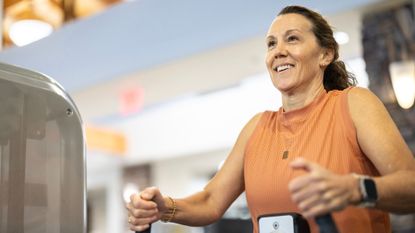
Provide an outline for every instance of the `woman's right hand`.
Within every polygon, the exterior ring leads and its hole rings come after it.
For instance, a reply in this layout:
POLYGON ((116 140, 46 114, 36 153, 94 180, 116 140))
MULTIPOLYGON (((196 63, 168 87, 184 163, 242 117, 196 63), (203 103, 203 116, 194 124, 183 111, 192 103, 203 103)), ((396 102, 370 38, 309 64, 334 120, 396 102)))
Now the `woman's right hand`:
POLYGON ((160 219, 163 213, 167 212, 168 208, 165 201, 158 188, 154 187, 150 187, 145 189, 141 192, 130 196, 130 202, 126 206, 128 213, 128 221, 131 231, 143 231, 148 228, 149 228, 150 224, 160 219))

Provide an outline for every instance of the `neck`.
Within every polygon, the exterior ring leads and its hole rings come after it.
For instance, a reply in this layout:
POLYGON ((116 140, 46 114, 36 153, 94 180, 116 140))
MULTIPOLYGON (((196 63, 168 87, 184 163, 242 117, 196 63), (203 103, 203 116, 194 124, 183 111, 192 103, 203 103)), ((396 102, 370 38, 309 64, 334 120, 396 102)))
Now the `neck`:
POLYGON ((319 84, 321 85, 312 86, 306 90, 304 91, 291 92, 287 93, 282 93, 282 100, 283 108, 285 112, 292 111, 298 109, 299 109, 309 104, 317 97, 325 91, 324 87, 322 83, 319 84))

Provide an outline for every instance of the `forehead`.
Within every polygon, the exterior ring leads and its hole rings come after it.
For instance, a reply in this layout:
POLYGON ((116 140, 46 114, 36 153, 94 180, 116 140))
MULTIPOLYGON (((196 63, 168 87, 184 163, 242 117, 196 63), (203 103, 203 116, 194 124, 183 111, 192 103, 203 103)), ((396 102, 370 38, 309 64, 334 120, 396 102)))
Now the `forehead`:
POLYGON ((295 30, 306 33, 307 32, 311 32, 313 24, 305 17, 299 14, 291 13, 287 14, 284 14, 276 17, 272 23, 268 31, 267 35, 283 34, 287 31, 290 30, 295 30))

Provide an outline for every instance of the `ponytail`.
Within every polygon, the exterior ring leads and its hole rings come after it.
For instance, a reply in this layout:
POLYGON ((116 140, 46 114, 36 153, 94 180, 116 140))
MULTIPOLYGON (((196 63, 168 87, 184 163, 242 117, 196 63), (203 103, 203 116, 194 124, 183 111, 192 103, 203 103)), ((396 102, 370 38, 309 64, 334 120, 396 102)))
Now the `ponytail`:
POLYGON ((345 89, 350 86, 355 86, 357 83, 356 79, 353 73, 347 71, 345 65, 343 61, 337 60, 338 61, 334 61, 327 66, 324 72, 323 84, 326 91, 335 90, 341 90, 345 89))

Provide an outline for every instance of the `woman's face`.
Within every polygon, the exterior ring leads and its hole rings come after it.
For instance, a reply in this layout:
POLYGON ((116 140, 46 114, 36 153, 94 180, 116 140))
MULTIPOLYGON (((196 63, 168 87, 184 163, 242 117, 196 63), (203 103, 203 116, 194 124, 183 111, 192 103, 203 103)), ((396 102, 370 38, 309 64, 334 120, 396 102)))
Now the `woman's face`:
POLYGON ((277 17, 273 22, 268 31, 266 41, 268 50, 266 57, 266 64, 273 83, 275 87, 284 93, 291 93, 294 91, 305 91, 313 85, 322 85, 323 79, 324 69, 331 61, 328 57, 327 50, 322 48, 318 45, 317 40, 312 30, 312 24, 308 19, 301 15, 297 14, 285 14, 277 17))

